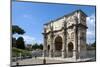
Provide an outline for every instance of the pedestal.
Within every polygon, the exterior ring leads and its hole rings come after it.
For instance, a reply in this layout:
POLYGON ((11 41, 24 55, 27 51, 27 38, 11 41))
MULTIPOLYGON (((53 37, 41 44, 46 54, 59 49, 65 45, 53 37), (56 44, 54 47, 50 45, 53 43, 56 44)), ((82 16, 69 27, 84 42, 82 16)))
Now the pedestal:
POLYGON ((77 58, 77 54, 76 50, 73 50, 73 57, 72 57, 76 62, 77 58))
POLYGON ((43 57, 47 56, 46 55, 46 50, 44 50, 43 53, 43 57))
POLYGON ((66 58, 66 51, 64 50, 62 50, 62 58, 66 58))
POLYGON ((50 50, 49 55, 49 57, 53 57, 53 50, 50 50))

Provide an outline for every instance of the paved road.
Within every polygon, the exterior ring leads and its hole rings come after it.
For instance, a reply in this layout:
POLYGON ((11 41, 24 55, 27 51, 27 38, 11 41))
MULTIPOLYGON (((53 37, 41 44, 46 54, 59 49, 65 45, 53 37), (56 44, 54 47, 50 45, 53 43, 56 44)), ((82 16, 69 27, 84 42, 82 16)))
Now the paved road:
MULTIPOLYGON (((37 58, 38 59, 33 58, 31 59, 20 60, 18 61, 19 65, 34 65, 39 64, 43 64, 43 59, 37 58)), ((58 61, 59 60, 50 59, 46 59, 46 64, 49 63, 61 63, 64 62, 60 60, 58 61)), ((16 62, 12 62, 12 66, 15 66, 16 64, 16 62)))
MULTIPOLYGON (((35 58, 25 59, 24 60, 18 60, 19 65, 37 65, 37 64, 43 64, 43 60, 44 58, 43 57, 37 57, 36 59, 35 58)), ((50 59, 50 58, 46 58, 46 64, 50 64, 50 63, 69 63, 69 62, 73 62, 74 60, 69 58, 64 58, 63 60, 62 58, 54 58, 52 59, 52 58, 50 59)), ((95 61, 95 52, 94 51, 88 51, 87 58, 84 59, 79 59, 79 60, 77 60, 77 62, 80 62, 80 61, 83 62, 83 61, 95 61)), ((12 66, 15 66, 16 65, 16 62, 12 62, 12 66)), ((38 53, 37 52, 35 53, 35 52, 33 52, 34 54, 33 55, 37 53, 38 54, 39 53, 39 56, 41 52, 38 52, 38 53)), ((76 62, 76 61, 75 62, 76 62)))
MULTIPOLYGON (((65 63, 74 62, 78 62, 82 61, 80 62, 87 61, 91 61, 91 58, 83 59, 82 59, 75 61, 70 58, 65 59, 57 58, 52 59, 48 58, 46 60, 46 64, 50 64, 59 63, 65 63)), ((36 58, 32 58, 30 59, 20 60, 18 61, 19 65, 34 65, 43 64, 43 58, 38 58, 34 59, 36 58)), ((12 66, 15 66, 16 64, 16 62, 12 62, 12 66)), ((92 58, 92 60, 93 60, 93 59, 92 58)))

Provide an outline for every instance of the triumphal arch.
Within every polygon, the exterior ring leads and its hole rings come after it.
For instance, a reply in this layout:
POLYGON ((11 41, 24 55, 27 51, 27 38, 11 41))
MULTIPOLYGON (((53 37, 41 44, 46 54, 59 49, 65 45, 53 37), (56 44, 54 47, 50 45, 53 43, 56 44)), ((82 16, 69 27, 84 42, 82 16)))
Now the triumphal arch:
POLYGON ((48 57, 55 57, 68 58, 72 58, 77 59, 82 57, 86 55, 86 34, 87 28, 86 19, 87 15, 81 10, 77 10, 73 12, 63 16, 59 18, 49 22, 49 23, 44 24, 44 29, 43 33, 44 39, 43 54, 43 56, 48 57))

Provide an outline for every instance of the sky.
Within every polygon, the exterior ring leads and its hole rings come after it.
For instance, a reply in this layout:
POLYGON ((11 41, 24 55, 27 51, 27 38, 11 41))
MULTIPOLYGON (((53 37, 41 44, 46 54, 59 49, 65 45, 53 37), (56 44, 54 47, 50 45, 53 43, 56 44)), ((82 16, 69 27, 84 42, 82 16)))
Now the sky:
POLYGON ((23 29, 24 29, 26 33, 23 35, 14 34, 13 36, 17 38, 20 36, 22 36, 24 39, 26 44, 41 43, 43 43, 43 34, 42 36, 43 28, 43 24, 44 24, 52 20, 54 20, 66 14, 68 14, 76 10, 80 9, 88 16, 87 19, 87 27, 88 25, 87 34, 87 43, 93 43, 95 40, 95 7, 93 6, 85 6, 79 5, 63 4, 55 4, 51 3, 53 4, 43 3, 27 2, 19 2, 13 1, 12 4, 12 25, 17 25, 23 29))

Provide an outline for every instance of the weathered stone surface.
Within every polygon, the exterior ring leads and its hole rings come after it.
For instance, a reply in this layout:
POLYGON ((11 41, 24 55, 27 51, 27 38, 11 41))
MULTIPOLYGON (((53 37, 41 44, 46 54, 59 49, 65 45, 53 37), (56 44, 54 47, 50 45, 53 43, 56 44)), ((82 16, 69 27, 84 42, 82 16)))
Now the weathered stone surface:
MULTIPOLYGON (((57 54, 55 53, 59 53, 61 54, 62 59, 63 58, 67 58, 72 57, 73 59, 77 59, 81 57, 80 53, 83 53, 81 52, 86 51, 86 33, 87 29, 86 31, 87 27, 86 22, 86 17, 87 17, 85 13, 82 12, 84 11, 78 10, 68 15, 66 15, 56 20, 52 21, 51 22, 44 25, 45 28, 43 34, 44 32, 44 52, 45 50, 50 53, 49 54, 48 56, 50 57, 56 57, 55 55, 57 54), (63 52, 61 53, 59 52, 63 52)), ((45 55, 45 52, 44 53, 45 55)), ((85 54, 84 55, 85 57, 85 54)))

